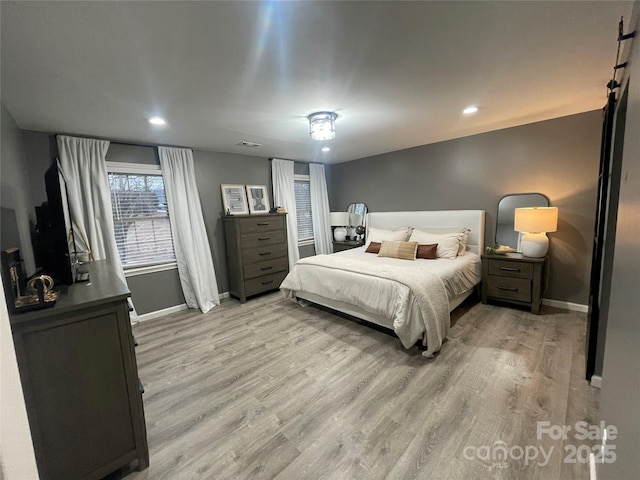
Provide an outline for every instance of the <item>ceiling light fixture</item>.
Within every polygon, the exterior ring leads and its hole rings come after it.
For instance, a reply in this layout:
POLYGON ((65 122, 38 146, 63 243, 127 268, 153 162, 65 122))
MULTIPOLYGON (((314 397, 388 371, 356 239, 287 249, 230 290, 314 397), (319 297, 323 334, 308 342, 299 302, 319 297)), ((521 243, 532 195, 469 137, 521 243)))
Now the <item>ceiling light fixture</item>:
POLYGON ((469 106, 463 110, 463 114, 467 115, 475 113, 478 111, 478 107, 474 106, 469 106))
POLYGON ((338 116, 335 112, 323 111, 310 114, 308 117, 310 129, 310 136, 315 140, 321 141, 330 140, 335 137, 335 121, 338 116))
POLYGON ((159 117, 152 117, 148 120, 150 124, 158 126, 162 126, 166 125, 166 121, 163 118, 159 117))
POLYGON ((322 152, 329 152, 331 150, 330 147, 326 146, 322 147, 322 152))

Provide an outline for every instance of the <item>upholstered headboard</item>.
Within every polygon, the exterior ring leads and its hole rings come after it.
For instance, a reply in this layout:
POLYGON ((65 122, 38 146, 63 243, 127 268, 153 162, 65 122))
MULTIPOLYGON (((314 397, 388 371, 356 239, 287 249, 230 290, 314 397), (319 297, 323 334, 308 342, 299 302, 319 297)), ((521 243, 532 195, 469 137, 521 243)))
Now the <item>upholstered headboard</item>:
POLYGON ((442 211, 414 211, 392 212, 372 212, 367 214, 367 227, 388 229, 407 226, 416 228, 437 227, 466 227, 470 229, 467 246, 467 250, 480 255, 484 250, 485 210, 444 210, 442 211))

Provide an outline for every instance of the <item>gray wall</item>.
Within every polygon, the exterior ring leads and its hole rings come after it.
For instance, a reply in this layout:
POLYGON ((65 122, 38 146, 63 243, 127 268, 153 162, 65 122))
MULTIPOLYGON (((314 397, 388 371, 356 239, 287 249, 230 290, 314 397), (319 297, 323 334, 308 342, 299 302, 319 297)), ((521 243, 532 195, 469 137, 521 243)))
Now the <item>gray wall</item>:
MULTIPOLYGON (((636 36, 629 61, 629 66, 625 72, 630 79, 627 115, 616 236, 603 368, 600 417, 606 424, 616 426, 619 434, 615 441, 608 441, 609 445, 615 445, 616 462, 599 465, 598 478, 603 480, 640 478, 640 457, 637 452, 640 441, 640 371, 638 360, 638 346, 640 342, 640 324, 638 312, 640 312, 640 188, 640 142, 637 137, 640 130, 640 38, 636 36)), ((634 20, 625 33, 639 28, 640 2, 636 1, 634 5, 634 20)))
MULTIPOLYGON (((9 319, 4 296, 4 290, 0 288, 0 379, 0 397, 2 401, 2 419, 0 431, 0 478, 37 479, 38 476, 22 388, 20 381, 9 319)), ((1 117, 0 153, 1 193, 1 206, 16 211, 15 216, 19 229, 23 234, 18 236, 24 241, 21 246, 23 256, 30 259, 26 270, 32 274, 34 263, 29 233, 29 217, 27 211, 31 202, 29 198, 29 175, 24 161, 25 155, 20 132, 13 118, 4 105, 0 103, 1 117)))
POLYGON ((495 238, 495 218, 500 197, 510 193, 541 192, 549 198, 551 205, 559 208, 558 231, 550 234, 550 267, 549 288, 543 297, 586 305, 588 301, 588 294, 592 240, 594 226, 601 131, 601 111, 595 111, 380 155, 332 166, 329 171, 329 196, 332 210, 344 210, 350 202, 365 202, 371 211, 462 209, 486 209, 486 245, 493 245, 495 238))

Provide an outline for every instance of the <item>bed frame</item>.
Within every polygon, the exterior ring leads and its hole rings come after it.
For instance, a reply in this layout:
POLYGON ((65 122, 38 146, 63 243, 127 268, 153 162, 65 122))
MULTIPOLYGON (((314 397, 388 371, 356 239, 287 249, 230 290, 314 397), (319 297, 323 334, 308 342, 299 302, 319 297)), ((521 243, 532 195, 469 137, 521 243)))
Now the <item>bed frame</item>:
MULTIPOLYGON (((464 226, 470 229, 467 246, 467 250, 480 255, 484 250, 485 210, 445 210, 443 211, 413 211, 391 212, 378 212, 368 213, 366 222, 367 228, 382 228, 389 229, 408 226, 416 228, 459 227, 464 226)), ((305 292, 296 292, 297 297, 375 324, 393 330, 393 325, 390 319, 365 311, 356 306, 305 292)), ((449 299, 450 311, 452 311, 459 305, 473 292, 474 287, 459 295, 449 299)))

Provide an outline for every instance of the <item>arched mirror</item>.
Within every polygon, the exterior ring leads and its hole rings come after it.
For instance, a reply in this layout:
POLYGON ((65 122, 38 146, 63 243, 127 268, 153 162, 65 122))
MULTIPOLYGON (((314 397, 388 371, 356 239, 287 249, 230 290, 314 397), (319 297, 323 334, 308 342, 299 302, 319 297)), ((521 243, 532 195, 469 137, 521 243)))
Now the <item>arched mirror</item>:
POLYGON ((495 240, 496 244, 509 246, 515 249, 519 248, 518 247, 519 232, 514 231, 514 216, 516 208, 529 207, 549 207, 549 201, 547 197, 539 193, 525 193, 523 194, 512 194, 504 196, 500 201, 498 205, 498 211, 496 221, 496 233, 495 240))
POLYGON ((347 211, 350 215, 350 223, 351 227, 348 233, 350 238, 354 240, 359 240, 363 238, 364 228, 366 225, 366 217, 368 209, 365 203, 352 203, 347 206, 347 211))

